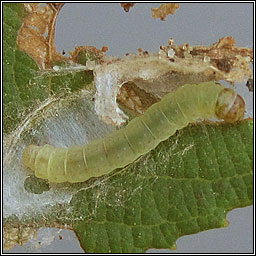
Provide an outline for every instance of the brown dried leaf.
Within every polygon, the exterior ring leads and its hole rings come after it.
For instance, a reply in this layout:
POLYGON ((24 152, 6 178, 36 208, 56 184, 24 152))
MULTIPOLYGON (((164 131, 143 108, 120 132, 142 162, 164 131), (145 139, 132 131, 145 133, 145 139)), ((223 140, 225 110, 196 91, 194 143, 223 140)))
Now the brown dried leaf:
POLYGON ((5 250, 9 250, 17 245, 19 245, 21 246, 29 240, 36 237, 37 228, 34 226, 21 225, 17 224, 19 225, 15 227, 10 226, 10 227, 5 226, 3 234, 4 242, 3 249, 5 250))
POLYGON ((180 86, 184 84, 199 83, 203 82, 224 80, 230 83, 239 82, 252 78, 252 72, 249 64, 253 59, 253 53, 252 49, 235 46, 235 40, 231 37, 225 37, 218 40, 218 42, 210 46, 203 46, 175 45, 172 39, 170 39, 167 46, 161 46, 159 52, 150 54, 146 51, 139 49, 139 54, 128 54, 123 58, 114 58, 108 57, 100 65, 96 65, 94 71, 95 83, 97 92, 95 96, 95 109, 100 118, 109 124, 120 125, 128 118, 118 106, 117 100, 128 108, 140 113, 145 111, 143 107, 144 99, 150 95, 154 99, 158 100, 166 94, 175 90, 180 86))
POLYGON ((121 7, 123 8, 125 12, 129 12, 130 8, 134 6, 136 4, 134 3, 120 3, 121 7))
POLYGON ((86 65, 86 63, 89 67, 88 59, 90 62, 94 61, 95 62, 94 65, 98 64, 103 62, 105 57, 105 53, 107 50, 108 49, 107 46, 102 46, 101 50, 100 50, 93 46, 78 46, 71 52, 67 52, 70 54, 71 58, 71 59, 74 63, 78 63, 84 65, 86 65))
POLYGON ((28 13, 23 22, 18 32, 17 40, 17 44, 20 49, 26 52, 33 58, 41 69, 49 68, 51 62, 66 59, 65 57, 56 52, 56 49, 54 45, 54 36, 55 24, 57 16, 64 3, 50 3, 46 4, 38 3, 24 3, 24 7, 28 13))
POLYGON ((248 62, 253 62, 253 50, 248 48, 240 47, 235 46, 235 40, 231 37, 222 37, 215 43, 210 46, 189 46, 188 44, 178 45, 180 46, 175 45, 172 39, 169 40, 169 45, 160 47, 165 53, 171 61, 178 63, 182 63, 186 66, 190 65, 198 65, 203 66, 203 63, 207 63, 210 69, 204 72, 209 75, 212 74, 215 80, 219 80, 221 79, 231 83, 244 81, 247 78, 252 78, 252 73, 248 62))
POLYGON ((135 115, 144 113, 148 107, 157 102, 158 100, 157 98, 146 92, 138 87, 133 83, 128 82, 123 85, 120 89, 120 91, 117 97, 117 101, 120 105, 121 104, 130 110, 134 112, 133 114, 135 115))
POLYGON ((153 18, 160 18, 161 20, 165 20, 166 16, 168 16, 170 14, 174 14, 177 9, 179 8, 179 4, 177 3, 163 3, 165 4, 161 4, 158 8, 151 8, 151 14, 153 18))

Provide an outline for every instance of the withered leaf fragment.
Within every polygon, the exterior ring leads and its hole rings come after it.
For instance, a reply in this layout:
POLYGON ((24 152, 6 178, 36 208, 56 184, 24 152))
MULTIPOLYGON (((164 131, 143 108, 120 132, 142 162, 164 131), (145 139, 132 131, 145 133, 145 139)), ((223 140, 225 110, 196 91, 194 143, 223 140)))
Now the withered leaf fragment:
POLYGON ((163 3, 165 4, 161 4, 158 8, 151 8, 151 14, 153 18, 160 18, 161 20, 165 20, 166 17, 170 14, 174 14, 177 9, 179 8, 179 4, 177 3, 163 3))
POLYGON ((136 4, 134 3, 120 3, 121 7, 123 8, 125 12, 129 12, 130 8, 134 6, 136 4))
POLYGON ((39 3, 24 3, 24 7, 27 12, 27 16, 25 18, 18 32, 17 41, 18 48, 24 51, 34 59, 39 67, 43 69, 49 68, 52 61, 56 61, 65 59, 65 57, 60 54, 56 52, 56 49, 54 45, 54 38, 55 24, 57 16, 64 3, 51 3, 47 4, 39 3))
POLYGON ((252 49, 235 46, 235 40, 231 37, 225 37, 220 39, 215 43, 209 46, 191 46, 187 44, 179 45, 175 45, 173 39, 170 39, 167 46, 160 46, 160 51, 156 53, 149 53, 146 51, 139 50, 138 54, 129 54, 123 58, 118 58, 108 57, 102 62, 94 68, 95 85, 97 91, 95 97, 95 109, 100 118, 109 124, 118 126, 124 123, 128 118, 122 110, 118 107, 117 100, 130 109, 141 114, 145 109, 143 106, 145 99, 149 97, 153 99, 152 103, 156 100, 160 100, 164 95, 175 90, 184 84, 199 83, 210 81, 215 81, 224 80, 230 83, 247 81, 252 75, 250 64, 253 59, 253 53, 252 49), (119 89, 123 86, 124 90, 119 89))

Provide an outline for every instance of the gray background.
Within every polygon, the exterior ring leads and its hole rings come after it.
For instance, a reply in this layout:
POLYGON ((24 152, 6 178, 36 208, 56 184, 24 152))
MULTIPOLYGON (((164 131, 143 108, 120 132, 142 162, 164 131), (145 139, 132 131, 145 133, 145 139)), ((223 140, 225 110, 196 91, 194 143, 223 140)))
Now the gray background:
MULTIPOLYGON (((253 48, 253 3, 181 3, 179 8, 174 15, 168 15, 165 22, 151 17, 150 8, 159 6, 159 4, 145 3, 138 3, 130 9, 130 13, 125 13, 118 3, 66 3, 62 9, 57 20, 56 29, 56 47, 59 52, 73 50, 75 46, 90 45, 100 48, 104 45, 108 46, 107 55, 122 56, 128 52, 136 52, 138 48, 152 52, 158 51, 160 45, 166 45, 169 38, 173 37, 176 44, 188 43, 192 45, 208 45, 214 43, 220 38, 226 36, 232 36, 235 40, 237 46, 253 48)), ((147 252, 194 253, 253 253, 253 207, 247 207, 234 210, 227 215, 229 226, 221 229, 214 229, 178 239, 177 244, 177 250, 173 251, 167 250, 151 250, 147 252)), ((23 252, 43 252, 76 253, 83 252, 73 232, 64 230, 59 233, 64 237, 60 241, 56 232, 53 228, 51 233, 55 235, 55 240, 48 246, 32 250, 29 244, 22 247, 18 246, 8 252, 16 253, 23 252)))

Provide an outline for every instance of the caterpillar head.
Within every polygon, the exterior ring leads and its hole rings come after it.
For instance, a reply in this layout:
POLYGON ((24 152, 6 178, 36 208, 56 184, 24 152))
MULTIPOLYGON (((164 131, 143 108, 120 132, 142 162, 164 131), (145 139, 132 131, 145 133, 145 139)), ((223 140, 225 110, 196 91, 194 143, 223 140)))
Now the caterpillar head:
POLYGON ((233 90, 228 88, 224 88, 220 93, 218 97, 215 109, 216 118, 223 119, 227 122, 234 122, 243 118, 245 110, 245 103, 242 97, 239 95, 233 90))

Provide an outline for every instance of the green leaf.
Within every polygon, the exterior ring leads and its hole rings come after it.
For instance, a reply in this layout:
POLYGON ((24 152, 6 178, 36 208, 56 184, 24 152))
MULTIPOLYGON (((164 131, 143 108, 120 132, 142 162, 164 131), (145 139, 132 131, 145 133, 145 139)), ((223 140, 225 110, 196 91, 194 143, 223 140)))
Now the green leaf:
POLYGON ((18 30, 22 24, 22 20, 26 15, 23 4, 5 3, 3 5, 3 88, 3 105, 4 109, 3 113, 4 123, 3 127, 6 134, 12 131, 17 127, 27 114, 37 107, 50 96, 54 94, 56 96, 64 92, 75 91, 90 85, 93 79, 92 71, 68 72, 62 71, 64 72, 40 71, 33 59, 27 55, 24 51, 20 51, 16 45, 16 41, 18 30))
POLYGON ((218 227, 224 227, 227 223, 225 218, 228 211, 235 208, 247 206, 252 204, 253 190, 253 125, 252 121, 244 121, 234 124, 189 126, 161 144, 137 162, 122 171, 110 176, 106 182, 94 188, 83 190, 74 196, 71 203, 77 216, 85 218, 81 221, 75 221, 72 225, 85 251, 89 253, 121 253, 144 252, 150 248, 172 248, 179 237, 218 227))
MULTIPOLYGON (((4 131, 6 132, 14 129, 16 123, 20 122, 21 118, 19 117, 20 113, 24 107, 26 95, 26 91, 23 91, 28 83, 30 78, 32 78, 31 70, 37 70, 35 63, 24 53, 18 50, 16 44, 17 31, 21 25, 21 20, 24 14, 24 10, 20 4, 9 4, 5 3, 3 6, 3 95, 4 95, 3 99, 4 113, 3 111, 4 119, 4 131)), ((28 102, 31 100, 27 98, 28 102)))

